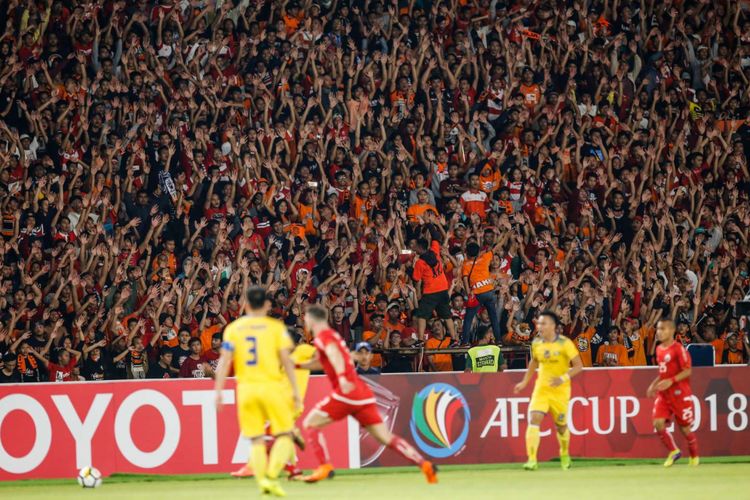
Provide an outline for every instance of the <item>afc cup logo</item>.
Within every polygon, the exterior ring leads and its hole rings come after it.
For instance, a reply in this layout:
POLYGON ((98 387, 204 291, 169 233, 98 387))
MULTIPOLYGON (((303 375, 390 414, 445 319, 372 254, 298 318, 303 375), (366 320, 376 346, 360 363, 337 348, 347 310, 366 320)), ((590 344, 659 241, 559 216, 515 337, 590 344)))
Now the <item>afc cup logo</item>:
POLYGON ((468 437, 470 417, 470 410, 466 400, 462 393, 452 386, 444 383, 434 383, 425 387, 414 396, 410 426, 412 435, 417 445, 424 453, 436 458, 446 458, 456 454, 462 450, 468 437))

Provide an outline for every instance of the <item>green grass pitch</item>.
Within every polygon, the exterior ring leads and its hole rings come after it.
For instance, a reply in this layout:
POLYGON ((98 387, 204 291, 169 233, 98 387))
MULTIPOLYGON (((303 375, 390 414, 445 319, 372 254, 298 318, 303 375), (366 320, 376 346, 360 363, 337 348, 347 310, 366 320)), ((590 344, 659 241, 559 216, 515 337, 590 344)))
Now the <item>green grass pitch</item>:
MULTIPOLYGON (((654 499, 663 500, 680 499, 731 499, 748 498, 748 478, 750 457, 728 457, 724 458, 706 458, 698 468, 689 467, 683 460, 668 470, 658 460, 574 460, 574 468, 563 472, 555 462, 541 464, 539 471, 529 472, 520 470, 520 464, 465 466, 446 466, 441 469, 439 485, 428 485, 415 468, 394 468, 339 472, 335 479, 312 485, 286 481, 282 483, 290 499, 355 500, 413 500, 507 499, 511 498, 556 500, 573 499, 654 499)), ((0 483, 0 499, 52 499, 56 500, 83 499, 129 500, 174 498, 178 500, 237 499, 261 498, 252 479, 234 479, 223 475, 175 476, 118 475, 105 479, 103 486, 95 490, 83 490, 74 480, 31 480, 0 483)))

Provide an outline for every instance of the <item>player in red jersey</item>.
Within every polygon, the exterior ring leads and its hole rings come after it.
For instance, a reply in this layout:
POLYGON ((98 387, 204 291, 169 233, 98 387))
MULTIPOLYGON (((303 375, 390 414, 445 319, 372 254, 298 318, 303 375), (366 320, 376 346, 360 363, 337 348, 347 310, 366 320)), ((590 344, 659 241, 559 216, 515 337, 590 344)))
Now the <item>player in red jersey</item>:
POLYGON ((659 370, 658 376, 650 385, 647 393, 650 398, 656 395, 653 411, 653 424, 659 437, 670 452, 663 466, 670 467, 681 456, 681 452, 677 447, 671 434, 666 427, 666 421, 673 417, 687 440, 690 455, 689 464, 695 466, 699 465, 697 438, 691 429, 694 419, 694 410, 691 398, 692 394, 689 382, 689 378, 691 374, 691 358, 682 344, 674 340, 676 326, 673 320, 662 320, 657 323, 656 336, 660 344, 656 349, 656 353, 659 370))
POLYGON ((328 325, 328 313, 325 308, 312 304, 306 310, 304 319, 305 327, 315 335, 314 344, 317 350, 315 358, 308 363, 304 363, 299 367, 312 370, 324 370, 333 388, 333 392, 314 407, 306 417, 303 424, 308 436, 308 444, 313 451, 320 464, 313 474, 304 478, 307 482, 314 482, 333 477, 333 468, 330 461, 321 429, 332 422, 351 416, 357 420, 377 441, 398 453, 403 457, 418 466, 426 476, 428 483, 437 483, 437 468, 430 462, 425 460, 417 450, 400 437, 391 433, 384 423, 377 409, 374 395, 369 387, 357 374, 350 352, 342 338, 328 325))

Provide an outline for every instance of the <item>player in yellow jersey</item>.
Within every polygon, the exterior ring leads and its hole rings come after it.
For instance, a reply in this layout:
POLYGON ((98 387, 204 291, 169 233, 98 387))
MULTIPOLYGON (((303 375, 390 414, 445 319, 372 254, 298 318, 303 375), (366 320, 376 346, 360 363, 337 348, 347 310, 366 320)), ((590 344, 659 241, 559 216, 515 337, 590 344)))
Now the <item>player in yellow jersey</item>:
POLYGON ((531 350, 531 359, 523 380, 514 387, 515 394, 523 391, 539 367, 538 374, 529 406, 529 424, 525 435, 528 460, 524 466, 526 470, 537 470, 537 453, 540 441, 540 425, 546 413, 551 413, 556 426, 560 452, 561 467, 568 470, 571 465, 569 453, 570 432, 567 427, 567 414, 571 391, 571 379, 582 371, 583 364, 575 344, 568 338, 558 334, 557 329, 559 322, 557 315, 549 310, 538 314, 536 325, 539 333, 532 343, 531 350))
POLYGON ((250 287, 246 294, 245 314, 226 327, 224 331, 222 349, 216 373, 216 405, 219 410, 222 404, 221 393, 232 362, 236 379, 236 400, 240 429, 243 435, 251 440, 250 456, 257 483, 262 493, 269 493, 275 496, 286 496, 278 483, 278 476, 285 464, 292 458, 294 451, 292 436, 296 409, 302 408, 293 363, 290 356, 293 344, 283 323, 266 315, 269 305, 265 290, 259 287, 250 287), (275 441, 268 456, 265 444, 265 427, 267 421, 275 441))
MULTIPOLYGON (((316 351, 315 347, 309 344, 298 344, 291 354, 291 358, 296 367, 311 361, 314 356, 316 351)), ((310 370, 299 368, 295 368, 295 373, 300 399, 304 402, 305 397, 310 375, 310 370)), ((286 464, 285 469, 289 474, 289 479, 291 480, 299 478, 303 472, 297 467, 296 452, 291 461, 286 464)), ((231 477, 252 477, 255 475, 249 462, 237 470, 231 473, 231 477)), ((296 426, 292 433, 295 444, 304 451, 305 442, 296 426)), ((294 415, 295 421, 302 415, 303 407, 295 407, 290 399, 290 410, 294 415)), ((267 425, 266 434, 266 445, 269 450, 272 445, 273 440, 267 425)), ((288 384, 288 380, 284 381, 288 384)))

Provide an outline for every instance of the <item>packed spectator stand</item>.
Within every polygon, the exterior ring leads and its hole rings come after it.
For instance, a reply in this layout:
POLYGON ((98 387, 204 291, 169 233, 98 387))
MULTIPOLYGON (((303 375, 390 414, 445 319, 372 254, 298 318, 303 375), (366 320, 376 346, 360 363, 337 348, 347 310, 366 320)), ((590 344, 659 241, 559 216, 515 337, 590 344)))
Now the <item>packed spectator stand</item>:
POLYGON ((464 350, 480 341, 501 344, 512 368, 523 364, 537 311, 556 310, 587 366, 651 365, 656 320, 674 317, 681 343, 714 345, 716 363, 748 363, 748 324, 735 307, 749 291, 750 15, 739 1, 434 1, 143 0, 130 2, 103 0, 1 0, 0 9, 0 204, 2 216, 0 320, 1 382, 211 376, 220 349, 222 328, 239 315, 243 288, 263 284, 273 301, 272 314, 283 318, 298 343, 311 341, 300 320, 306 303, 320 302, 330 309, 333 326, 353 348, 366 341, 374 371, 462 370, 464 350))

